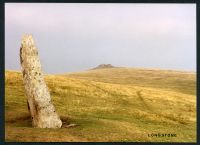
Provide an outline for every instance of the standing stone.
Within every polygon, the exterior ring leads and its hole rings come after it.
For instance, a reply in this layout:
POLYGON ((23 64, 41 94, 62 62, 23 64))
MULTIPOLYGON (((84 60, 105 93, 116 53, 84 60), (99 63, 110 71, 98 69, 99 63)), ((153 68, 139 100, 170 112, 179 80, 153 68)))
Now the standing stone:
POLYGON ((28 106, 32 119, 32 124, 34 127, 43 128, 59 128, 63 125, 58 115, 55 110, 55 108, 51 102, 51 97, 43 77, 42 71, 41 70, 41 66, 38 54, 38 51, 34 43, 32 35, 24 35, 22 39, 20 51, 20 61, 22 69, 23 77, 23 81, 25 86, 25 90, 28 102, 28 106))

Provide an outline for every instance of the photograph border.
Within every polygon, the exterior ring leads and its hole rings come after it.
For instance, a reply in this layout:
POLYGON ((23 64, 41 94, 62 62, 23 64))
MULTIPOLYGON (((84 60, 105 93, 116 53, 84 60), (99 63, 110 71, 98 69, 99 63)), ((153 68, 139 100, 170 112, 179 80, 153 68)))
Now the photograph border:
MULTIPOLYGON (((200 79, 199 75, 200 66, 198 65, 200 61, 199 52, 198 47, 200 47, 200 39, 199 35, 200 33, 200 29, 198 28, 200 12, 200 6, 198 1, 196 0, 47 0, 6 0, 0 3, 0 57, 1 61, 0 62, 1 66, 0 71, 0 90, 1 96, 0 103, 0 114, 1 112, 0 121, 0 140, 4 143, 11 143, 9 142, 5 142, 5 3, 131 3, 129 4, 136 3, 181 3, 179 4, 195 3, 196 5, 196 72, 197 78, 196 83, 197 89, 197 93, 196 97, 197 101, 197 107, 196 105, 197 111, 196 110, 197 115, 197 142, 195 143, 186 143, 188 144, 200 144, 200 132, 199 123, 200 117, 198 114, 200 110, 199 102, 200 100, 199 96, 200 84, 199 85, 200 79)), ((133 142, 131 143, 142 144, 155 144, 153 143, 160 144, 171 144, 184 143, 186 142, 133 142)), ((26 144, 29 142, 12 142, 15 144, 26 144)), ((64 144, 69 143, 69 144, 74 143, 76 144, 76 142, 63 142, 64 144)), ((99 144, 101 142, 95 142, 95 144, 99 144)), ((57 144, 57 142, 52 142, 53 144, 57 144)), ((112 142, 108 142, 106 143, 113 144, 112 142)), ((91 142, 85 142, 87 144, 91 142)), ((122 143, 127 143, 125 142, 119 142, 122 143)), ((35 142, 30 142, 33 143, 35 142)))

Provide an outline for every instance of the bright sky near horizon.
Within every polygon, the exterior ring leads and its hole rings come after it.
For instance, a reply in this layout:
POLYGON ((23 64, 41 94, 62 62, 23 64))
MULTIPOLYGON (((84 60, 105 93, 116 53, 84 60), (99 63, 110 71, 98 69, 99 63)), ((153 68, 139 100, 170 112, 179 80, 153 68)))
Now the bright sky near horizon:
POLYGON ((132 67, 170 69, 177 70, 196 71, 196 4, 102 4, 98 4, 52 3, 5 3, 5 69, 14 70, 20 70, 19 52, 20 48, 20 42, 23 34, 27 33, 33 35, 37 48, 38 48, 43 70, 46 73, 60 73, 80 71, 95 67, 100 64, 107 63, 111 64, 115 66, 132 67))

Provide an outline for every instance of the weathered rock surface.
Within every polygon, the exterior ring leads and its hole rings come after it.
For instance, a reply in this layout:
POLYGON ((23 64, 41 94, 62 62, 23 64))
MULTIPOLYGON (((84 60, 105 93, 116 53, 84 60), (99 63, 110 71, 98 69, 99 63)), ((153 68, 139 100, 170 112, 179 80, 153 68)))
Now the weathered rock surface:
POLYGON ((32 119, 32 124, 34 127, 45 128, 59 128, 62 126, 62 122, 59 117, 55 110, 55 108, 51 101, 50 93, 49 92, 43 77, 41 66, 38 54, 38 51, 34 43, 34 41, 32 35, 24 35, 22 39, 20 51, 20 61, 22 69, 23 77, 23 81, 25 86, 25 90, 28 102, 28 106, 32 119))

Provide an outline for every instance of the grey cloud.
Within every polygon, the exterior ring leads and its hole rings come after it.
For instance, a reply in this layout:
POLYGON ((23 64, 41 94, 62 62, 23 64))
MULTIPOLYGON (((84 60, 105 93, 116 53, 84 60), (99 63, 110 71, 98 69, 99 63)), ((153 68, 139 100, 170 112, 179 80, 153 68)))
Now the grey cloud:
POLYGON ((6 69, 20 70, 19 59, 19 50, 21 37, 25 33, 32 33, 39 50, 39 54, 42 62, 43 68, 46 73, 61 73, 73 71, 79 71, 94 67, 101 63, 110 63, 118 66, 141 67, 155 67, 163 69, 171 69, 196 71, 196 4, 50 4, 6 3, 5 8, 5 55, 6 69))

